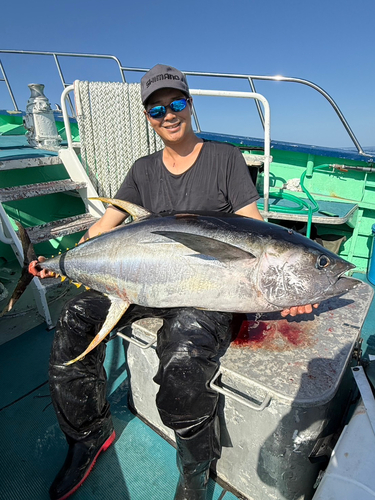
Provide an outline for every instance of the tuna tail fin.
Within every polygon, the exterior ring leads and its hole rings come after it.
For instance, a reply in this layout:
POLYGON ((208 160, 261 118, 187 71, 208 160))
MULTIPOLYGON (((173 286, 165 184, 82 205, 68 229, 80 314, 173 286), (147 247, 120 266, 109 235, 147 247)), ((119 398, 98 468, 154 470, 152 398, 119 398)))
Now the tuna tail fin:
POLYGON ((15 221, 18 228, 18 234, 21 241, 23 250, 24 258, 23 266, 21 276, 13 293, 8 303, 2 312, 0 312, 0 317, 6 313, 10 311, 26 289, 29 284, 32 280, 34 276, 30 274, 28 269, 29 263, 37 258, 32 244, 26 231, 24 227, 17 221, 15 221))
POLYGON ((111 304, 105 321, 102 326, 101 330, 99 331, 95 337, 91 342, 85 351, 75 358, 65 363, 66 366, 74 363, 82 359, 104 339, 112 330, 116 325, 128 308, 130 303, 119 298, 109 297, 111 304))

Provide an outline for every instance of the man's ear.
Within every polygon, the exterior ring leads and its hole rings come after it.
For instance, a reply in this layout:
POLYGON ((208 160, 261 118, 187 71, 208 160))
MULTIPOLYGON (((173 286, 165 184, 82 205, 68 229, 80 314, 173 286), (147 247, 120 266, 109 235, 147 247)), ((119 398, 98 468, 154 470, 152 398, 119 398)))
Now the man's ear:
POLYGON ((190 100, 189 102, 190 108, 190 112, 192 116, 193 113, 193 100, 192 96, 190 96, 190 100))
POLYGON ((148 123, 152 123, 150 121, 149 115, 148 115, 146 110, 143 111, 146 117, 146 119, 150 122, 148 123))

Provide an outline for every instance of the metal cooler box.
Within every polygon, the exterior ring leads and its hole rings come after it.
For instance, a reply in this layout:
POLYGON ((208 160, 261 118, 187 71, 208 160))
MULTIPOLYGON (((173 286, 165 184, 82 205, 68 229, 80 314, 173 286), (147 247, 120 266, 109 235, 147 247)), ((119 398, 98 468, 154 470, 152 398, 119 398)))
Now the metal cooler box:
MULTIPOLYGON (((339 298, 334 298, 322 303, 312 319, 306 316, 281 320, 278 313, 261 317, 258 321, 249 319, 243 322, 238 335, 222 358, 220 371, 210 385, 223 394, 220 403, 220 413, 222 432, 222 457, 217 463, 215 473, 234 491, 251 500, 285 499, 290 500, 308 499, 312 497, 314 483, 321 467, 321 456, 330 451, 334 434, 339 430, 350 396, 349 383, 342 383, 346 377, 350 382, 352 376, 348 367, 373 295, 372 287, 362 283, 358 288, 339 298)), ((155 333, 161 324, 161 320, 147 319, 133 324, 131 336, 142 348, 129 342, 127 356, 130 372, 131 404, 139 416, 166 438, 173 440, 173 432, 162 424, 155 405, 155 397, 158 387, 152 379, 157 370, 158 362, 154 345, 144 348, 155 340, 155 333)))

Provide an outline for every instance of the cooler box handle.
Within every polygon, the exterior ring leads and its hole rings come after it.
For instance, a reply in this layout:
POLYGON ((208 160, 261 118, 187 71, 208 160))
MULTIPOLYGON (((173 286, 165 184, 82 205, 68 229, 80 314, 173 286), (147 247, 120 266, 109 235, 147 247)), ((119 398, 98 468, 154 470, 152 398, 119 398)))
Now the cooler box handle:
POLYGON ((152 346, 157 340, 157 336, 153 337, 153 338, 149 343, 145 344, 135 339, 117 331, 117 335, 131 343, 142 349, 146 349, 152 346))
POLYGON ((210 388, 221 394, 222 394, 240 403, 253 410, 258 411, 263 411, 266 406, 267 406, 271 399, 271 395, 267 394, 261 404, 257 404, 250 401, 234 393, 229 390, 219 386, 214 383, 222 373, 220 369, 215 375, 209 384, 210 388))

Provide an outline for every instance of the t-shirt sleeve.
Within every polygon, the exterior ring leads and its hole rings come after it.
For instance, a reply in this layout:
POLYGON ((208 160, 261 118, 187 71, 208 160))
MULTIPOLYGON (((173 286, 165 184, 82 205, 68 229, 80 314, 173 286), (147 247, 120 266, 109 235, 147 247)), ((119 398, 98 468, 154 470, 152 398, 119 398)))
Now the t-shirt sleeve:
POLYGON ((137 185, 136 178, 136 167, 137 161, 130 169, 123 182, 116 194, 115 198, 133 203, 142 206, 141 195, 137 185))
POLYGON ((244 159, 240 150, 235 146, 229 161, 227 173, 227 192, 228 200, 231 204, 234 212, 235 212, 259 199, 259 195, 252 180, 249 169, 244 159))

